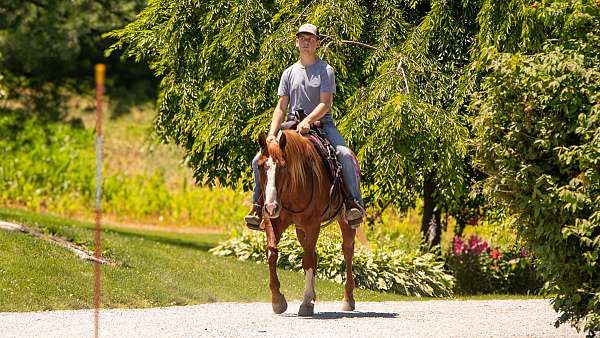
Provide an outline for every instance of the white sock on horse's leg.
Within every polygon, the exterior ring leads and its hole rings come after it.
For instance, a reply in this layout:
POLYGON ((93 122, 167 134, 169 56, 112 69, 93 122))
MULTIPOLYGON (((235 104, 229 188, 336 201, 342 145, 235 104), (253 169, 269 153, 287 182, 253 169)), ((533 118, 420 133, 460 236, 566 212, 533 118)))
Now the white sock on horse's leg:
POLYGON ((305 284, 304 299, 302 304, 307 305, 312 303, 312 302, 315 298, 315 274, 313 269, 309 267, 309 269, 305 271, 305 284))

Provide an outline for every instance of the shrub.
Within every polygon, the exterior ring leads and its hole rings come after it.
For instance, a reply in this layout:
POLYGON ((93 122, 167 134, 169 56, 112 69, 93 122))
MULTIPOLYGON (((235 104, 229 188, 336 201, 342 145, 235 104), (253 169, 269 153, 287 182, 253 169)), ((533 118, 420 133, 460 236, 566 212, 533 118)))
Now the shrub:
POLYGON ((600 70, 600 8, 591 1, 556 2, 554 9, 564 10, 564 26, 555 30, 560 33, 559 38, 547 41, 537 54, 507 54, 490 51, 486 58, 485 77, 480 91, 474 98, 472 108, 481 114, 475 121, 477 160, 481 168, 489 177, 485 183, 485 191, 517 217, 520 233, 539 261, 539 270, 548 282, 547 291, 556 295, 552 305, 561 314, 557 323, 569 322, 592 335, 600 330, 600 70))
POLYGON ((526 250, 515 245, 508 248, 497 248, 491 249, 488 242, 473 234, 467 241, 457 235, 453 238, 451 250, 447 256, 446 263, 448 268, 456 279, 455 292, 462 294, 501 293, 514 293, 523 294, 536 293, 541 290, 543 282, 535 270, 534 260, 531 254, 526 250))
MULTIPOLYGON (((369 252, 365 250, 356 250, 353 261, 353 271, 356 285, 360 288, 373 290, 386 291, 411 296, 443 297, 452 295, 453 277, 445 272, 443 267, 444 263, 433 253, 424 253, 420 251, 408 252, 394 247, 382 247, 369 252)), ((345 282, 345 268, 341 240, 330 231, 323 231, 319 238, 317 249, 318 260, 317 267, 317 277, 340 283, 345 282)), ((265 251, 266 247, 266 239, 264 234, 243 232, 243 233, 221 243, 210 251, 215 255, 236 257, 241 260, 249 260, 262 263, 266 263, 265 251)), ((288 231, 283 235, 279 245, 278 266, 295 271, 302 271, 302 249, 296 239, 296 235, 288 231)))
POLYGON ((6 137, 0 138, 0 152, 3 156, 0 166, 0 201, 4 202, 8 201, 25 206, 32 209, 38 209, 49 204, 55 205, 60 203, 61 196, 68 196, 71 203, 83 199, 91 199, 93 195, 94 169, 93 135, 80 128, 75 128, 66 124, 50 123, 27 117, 18 112, 11 112, 0 111, 0 134, 6 137))

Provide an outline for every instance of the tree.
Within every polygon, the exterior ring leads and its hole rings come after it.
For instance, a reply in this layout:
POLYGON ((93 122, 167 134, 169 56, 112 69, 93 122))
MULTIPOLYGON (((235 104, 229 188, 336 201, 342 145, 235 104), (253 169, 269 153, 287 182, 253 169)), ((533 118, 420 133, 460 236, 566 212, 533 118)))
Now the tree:
POLYGON ((527 242, 539 260, 539 268, 547 282, 547 291, 556 295, 553 301, 554 308, 562 314, 556 324, 569 322, 593 335, 600 330, 600 179, 600 9, 594 1, 545 1, 531 5, 523 1, 485 2, 479 18, 481 27, 478 39, 480 54, 472 64, 474 78, 481 77, 471 107, 478 115, 474 124, 476 132, 476 162, 488 176, 484 185, 486 193, 500 202, 508 211, 516 216, 519 233, 527 242))
POLYGON ((55 119, 60 118, 63 112, 60 108, 64 100, 61 89, 66 88, 72 91, 84 91, 89 88, 93 88, 93 64, 99 62, 108 62, 110 75, 108 84, 109 89, 114 89, 115 82, 127 82, 128 86, 133 82, 147 80, 151 83, 153 79, 145 67, 122 64, 117 55, 106 61, 103 55, 104 51, 108 46, 107 41, 102 40, 101 34, 131 21, 144 4, 145 0, 132 0, 113 2, 102 0, 77 0, 69 1, 47 0, 2 0, 0 6, 0 67, 0 74, 4 75, 7 98, 26 104, 28 109, 46 117, 55 119))
POLYGON ((378 164, 365 169, 365 176, 378 183, 369 186, 376 202, 383 203, 391 199, 396 206, 405 206, 419 196, 423 197, 424 203, 421 231, 431 244, 439 244, 441 236, 441 218, 442 206, 458 215, 463 209, 456 203, 467 195, 464 160, 466 149, 465 140, 468 134, 463 118, 465 112, 452 107, 462 69, 469 61, 469 47, 472 43, 476 29, 477 1, 433 1, 430 8, 401 42, 390 46, 367 90, 358 91, 354 98, 357 103, 342 122, 349 135, 352 143, 356 144, 360 155, 378 164))
POLYGON ((422 193, 427 176, 435 183, 435 202, 439 204, 453 200, 452 196, 461 192, 465 128, 449 108, 453 99, 452 89, 459 82, 457 72, 468 59, 466 46, 474 33, 463 26, 474 27, 475 14, 469 5, 462 11, 462 2, 454 1, 448 7, 446 1, 406 1, 247 1, 224 4, 218 1, 176 1, 152 0, 133 23, 108 35, 118 40, 111 48, 125 50, 126 54, 138 60, 145 60, 162 80, 156 129, 164 141, 182 145, 186 150, 186 160, 194 169, 196 179, 207 184, 221 183, 230 186, 251 184, 250 161, 257 149, 254 139, 259 132, 266 130, 276 101, 276 89, 281 72, 297 59, 293 40, 296 29, 302 22, 312 22, 320 27, 320 33, 326 35, 319 54, 336 69, 338 92, 334 99, 333 113, 353 149, 357 152, 362 169, 365 198, 371 205, 409 207, 422 193))

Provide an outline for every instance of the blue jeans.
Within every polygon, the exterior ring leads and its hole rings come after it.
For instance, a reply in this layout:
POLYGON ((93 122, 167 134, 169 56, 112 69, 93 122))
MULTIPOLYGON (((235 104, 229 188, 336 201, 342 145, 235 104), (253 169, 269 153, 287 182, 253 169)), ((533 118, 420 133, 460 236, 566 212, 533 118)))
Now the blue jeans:
MULTIPOLYGON (((364 207, 364 204, 361 195, 359 185, 359 177, 358 164, 356 158, 352 152, 347 146, 342 136, 333 122, 322 123, 322 129, 329 142, 334 146, 338 160, 342 166, 342 170, 343 180, 348 191, 359 204, 364 207)), ((252 167, 254 175, 254 186, 252 199, 254 204, 258 204, 260 193, 260 176, 257 162, 260 156, 260 151, 254 158, 252 162, 252 167)))

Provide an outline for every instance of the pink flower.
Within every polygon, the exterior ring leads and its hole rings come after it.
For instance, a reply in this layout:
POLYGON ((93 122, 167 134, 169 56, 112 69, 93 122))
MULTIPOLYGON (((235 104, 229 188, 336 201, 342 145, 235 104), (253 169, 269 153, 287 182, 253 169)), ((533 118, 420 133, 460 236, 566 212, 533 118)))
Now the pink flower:
POLYGON ((480 253, 486 252, 489 250, 489 246, 487 242, 476 235, 472 235, 469 239, 468 245, 468 249, 474 256, 478 256, 482 254, 480 253))
POLYGON ((498 248, 494 249, 493 249, 490 255, 492 259, 497 260, 501 258, 502 256, 502 254, 498 248))
POLYGON ((521 257, 527 257, 529 256, 529 252, 524 248, 523 247, 520 251, 520 253, 519 253, 521 257))
POLYGON ((467 251, 467 247, 466 247, 464 242, 461 237, 455 235, 452 241, 452 251, 454 255, 460 255, 466 252, 467 251))

